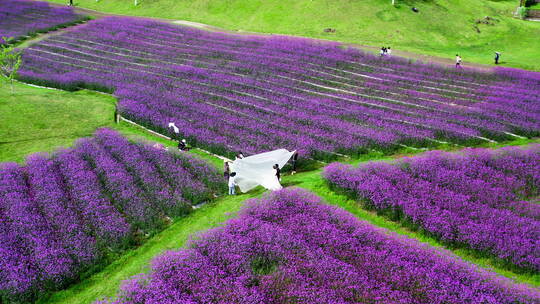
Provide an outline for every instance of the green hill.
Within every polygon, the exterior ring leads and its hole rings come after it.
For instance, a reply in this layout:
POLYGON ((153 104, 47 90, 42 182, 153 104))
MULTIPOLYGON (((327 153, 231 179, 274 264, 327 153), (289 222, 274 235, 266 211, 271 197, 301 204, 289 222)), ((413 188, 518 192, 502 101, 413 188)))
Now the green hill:
MULTIPOLYGON (((494 51, 502 51, 502 65, 529 69, 540 70, 540 64, 537 59, 540 55, 540 22, 518 20, 512 17, 519 1, 496 1, 480 0, 476 1, 454 0, 396 0, 396 6, 391 6, 391 0, 233 0, 222 1, 200 0, 138 0, 139 4, 135 6, 133 1, 103 0, 74 0, 77 6, 109 13, 183 20, 203 23, 231 30, 237 30, 295 35, 375 46, 390 45, 394 49, 444 57, 452 59, 457 52, 463 57, 465 63, 470 62, 492 64, 494 51), (411 7, 418 7, 419 13, 412 12, 411 7), (335 32, 324 32, 326 28, 335 29, 335 32)), ((65 4, 68 0, 49 0, 65 4)))

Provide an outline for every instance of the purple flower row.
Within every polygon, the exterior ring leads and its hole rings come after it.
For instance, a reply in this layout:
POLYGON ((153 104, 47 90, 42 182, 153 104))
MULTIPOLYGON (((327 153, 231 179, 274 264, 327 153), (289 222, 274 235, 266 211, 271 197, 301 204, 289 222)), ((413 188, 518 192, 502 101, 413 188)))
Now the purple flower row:
POLYGON ((116 300, 99 302, 120 304, 139 303, 248 303, 252 304, 295 303, 476 303, 537 303, 540 299, 538 290, 522 285, 517 285, 508 280, 463 261, 450 253, 421 244, 408 238, 389 233, 357 219, 345 211, 323 204, 319 198, 304 190, 288 188, 248 202, 237 218, 228 221, 224 227, 214 229, 196 237, 186 249, 167 252, 153 261, 151 273, 138 275, 124 283, 116 300))
POLYGON ((48 3, 44 2, 17 0, 4 0, 0 2, 0 44, 3 43, 2 37, 20 39, 24 36, 29 35, 33 35, 39 32, 45 32, 58 27, 88 19, 86 17, 75 13, 71 8, 50 6, 48 3))
POLYGON ((143 239, 145 234, 156 232, 172 218, 188 213, 194 204, 211 199, 213 192, 224 189, 225 185, 219 172, 209 165, 190 156, 164 152, 148 145, 132 143, 115 132, 107 129, 99 129, 93 138, 79 139, 74 148, 58 151, 52 155, 36 154, 28 157, 26 166, 9 163, 0 164, 0 279, 1 299, 26 302, 35 300, 42 292, 62 288, 76 280, 80 274, 98 265, 110 262, 112 256, 143 239))
POLYGON ((380 58, 352 49, 345 49, 335 43, 315 43, 305 39, 239 36, 207 32, 153 21, 112 17, 93 21, 70 32, 44 40, 25 50, 23 67, 20 73, 22 80, 73 90, 82 87, 112 91, 120 98, 119 111, 131 119, 159 132, 166 132, 166 126, 171 120, 180 126, 181 133, 198 145, 220 154, 227 154, 238 150, 255 153, 280 147, 298 150, 313 157, 331 157, 338 153, 354 154, 372 148, 383 150, 394 149, 401 144, 427 146, 442 140, 468 144, 494 139, 506 140, 517 135, 530 136, 539 134, 540 109, 533 101, 540 99, 539 83, 536 74, 499 71, 495 73, 482 73, 474 71, 459 71, 418 63, 412 64, 400 58, 380 58))
POLYGON ((435 151, 419 156, 401 159, 395 163, 373 162, 357 167, 335 163, 325 167, 324 176, 331 185, 348 191, 370 207, 387 214, 396 220, 404 219, 446 242, 453 244, 461 244, 507 261, 522 268, 536 271, 540 271, 540 205, 523 200, 538 196, 540 187, 540 145, 535 145, 527 149, 515 148, 507 148, 494 151, 487 149, 470 149, 458 154, 435 151))

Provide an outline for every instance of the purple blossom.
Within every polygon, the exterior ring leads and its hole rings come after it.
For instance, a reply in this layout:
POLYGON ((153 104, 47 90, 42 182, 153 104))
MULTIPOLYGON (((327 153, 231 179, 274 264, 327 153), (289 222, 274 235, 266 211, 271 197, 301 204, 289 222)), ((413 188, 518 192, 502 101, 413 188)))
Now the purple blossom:
POLYGON ((120 304, 139 303, 309 303, 477 303, 537 303, 540 299, 538 290, 522 285, 517 285, 508 280, 459 259, 451 253, 421 244, 414 240, 388 232, 361 221, 345 211, 321 203, 319 198, 303 190, 290 188, 269 194, 260 199, 250 200, 240 213, 239 217, 228 221, 224 227, 216 228, 197 236, 186 249, 168 252, 154 259, 151 273, 138 275, 124 283, 116 300, 99 302, 120 304))
POLYGON ((280 148, 295 149, 305 156, 322 159, 331 159, 342 153, 353 155, 371 149, 391 151, 403 145, 430 146, 445 141, 468 145, 493 140, 506 140, 521 136, 538 136, 540 129, 539 84, 537 74, 502 70, 491 73, 451 69, 419 63, 411 63, 401 58, 381 58, 353 49, 345 49, 336 43, 319 43, 299 38, 242 36, 210 32, 153 21, 128 18, 112 17, 100 19, 63 34, 46 39, 24 50, 21 80, 73 90, 84 87, 112 92, 118 97, 121 115, 165 135, 167 122, 174 121, 183 135, 194 144, 219 154, 228 155, 239 150, 250 154, 280 148))
POLYGON ((17 0, 2 0, 0 3, 0 44, 3 43, 2 37, 21 39, 27 35, 35 35, 36 33, 45 32, 68 24, 72 24, 87 19, 87 17, 76 14, 72 8, 64 7, 58 7, 52 6, 45 2, 17 0))
POLYGON ((366 205, 388 215, 395 220, 406 220, 446 242, 455 245, 464 245, 507 261, 520 267, 534 271, 540 271, 540 205, 523 200, 539 195, 540 145, 534 145, 526 149, 511 147, 494 151, 487 149, 467 149, 460 153, 449 153, 438 151, 429 152, 419 156, 401 159, 395 163, 373 162, 357 167, 335 163, 325 167, 324 176, 332 186, 346 190, 366 205))
POLYGON ((98 265, 110 262, 109 257, 141 241, 145 234, 160 231, 169 219, 190 212, 192 204, 211 199, 213 192, 225 187, 221 176, 216 169, 195 158, 165 152, 140 143, 132 143, 111 130, 99 129, 93 138, 79 139, 74 148, 60 150, 51 155, 37 154, 29 156, 25 166, 8 163, 0 164, 0 269, 0 294, 9 301, 20 302, 33 302, 44 292, 60 289, 77 280, 81 274, 98 265))

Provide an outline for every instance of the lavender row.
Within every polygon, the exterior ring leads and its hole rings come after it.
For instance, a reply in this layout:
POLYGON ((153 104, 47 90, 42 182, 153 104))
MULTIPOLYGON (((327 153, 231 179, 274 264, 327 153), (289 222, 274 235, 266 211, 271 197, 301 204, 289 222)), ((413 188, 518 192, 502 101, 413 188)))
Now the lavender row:
POLYGON ((107 129, 99 129, 93 138, 79 139, 74 148, 57 151, 53 155, 37 154, 28 157, 26 166, 10 163, 0 164, 0 226, 3 232, 0 236, 0 302, 31 302, 39 298, 42 292, 60 289, 80 279, 80 275, 104 266, 125 249, 137 245, 149 235, 160 230, 172 220, 189 212, 194 204, 210 200, 216 191, 223 191, 225 187, 222 177, 216 169, 202 161, 186 155, 171 154, 144 144, 132 143, 115 132, 107 129))
POLYGON ((403 159, 393 164, 381 162, 370 163, 357 167, 335 163, 325 167, 324 176, 332 186, 343 189, 365 203, 366 207, 371 208, 388 215, 395 220, 405 220, 446 242, 453 245, 463 245, 506 261, 521 268, 536 271, 540 271, 540 205, 524 200, 538 196, 540 187, 540 145, 535 145, 527 149, 507 148, 494 151, 486 149, 472 149, 456 154, 434 151, 420 156, 403 159))
POLYGON ((44 2, 17 0, 5 0, 0 3, 0 43, 3 43, 2 37, 13 38, 17 40, 22 39, 23 36, 34 35, 41 32, 45 32, 68 25, 88 20, 88 17, 76 14, 71 8, 61 7, 54 7, 44 2))
POLYGON ((470 71, 458 71, 420 64, 412 64, 399 58, 382 59, 351 49, 344 49, 334 43, 315 43, 302 39, 248 37, 211 33, 152 21, 123 18, 104 18, 65 34, 47 39, 25 51, 21 80, 71 89, 82 87, 108 90, 120 98, 119 107, 123 115, 158 132, 163 132, 170 121, 182 126, 181 133, 194 143, 216 153, 227 154, 239 150, 255 153, 280 147, 299 150, 303 154, 318 158, 334 157, 337 153, 356 154, 371 149, 391 151, 403 144, 418 146, 434 145, 443 140, 469 145, 494 140, 506 140, 520 136, 533 136, 539 133, 540 109, 533 103, 540 95, 534 74, 497 72, 489 74, 470 71))
POLYGON ((141 274, 124 283, 117 299, 99 302, 120 304, 139 303, 306 303, 473 303, 537 303, 540 299, 538 290, 511 282, 463 261, 451 254, 387 232, 361 221, 345 211, 323 204, 319 198, 302 189, 285 189, 248 202, 237 218, 228 221, 224 227, 217 228, 200 235, 183 250, 168 252, 152 261, 152 271, 148 274, 141 274))

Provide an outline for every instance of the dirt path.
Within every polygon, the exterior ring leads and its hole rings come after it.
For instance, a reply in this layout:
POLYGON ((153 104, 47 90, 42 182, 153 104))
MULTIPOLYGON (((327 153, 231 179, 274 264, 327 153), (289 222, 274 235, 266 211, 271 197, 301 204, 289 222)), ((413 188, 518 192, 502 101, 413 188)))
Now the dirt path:
MULTIPOLYGON (((151 20, 155 20, 178 25, 188 26, 210 31, 224 33, 243 35, 267 37, 272 36, 291 37, 309 39, 321 43, 335 43, 340 41, 321 39, 317 39, 313 38, 275 33, 262 33, 238 30, 239 31, 229 30, 206 24, 184 20, 175 20, 150 17, 143 17, 127 15, 105 13, 99 11, 78 7, 74 7, 75 11, 81 14, 84 14, 99 18, 110 16, 127 17, 151 20)), ((409 59, 420 60, 425 63, 431 63, 453 67, 455 63, 453 57, 446 58, 393 49, 392 55, 409 59)), ((351 43, 341 43, 346 46, 359 49, 371 53, 378 54, 380 47, 351 43)), ((492 70, 494 66, 469 62, 465 61, 461 63, 464 68, 472 68, 487 72, 492 70)), ((50 36, 57 35, 65 30, 68 30, 75 27, 59 30, 53 33, 48 33, 37 37, 28 42, 28 45, 44 39, 50 36)), ((64 5, 51 3, 51 5, 60 6, 64 5)))

